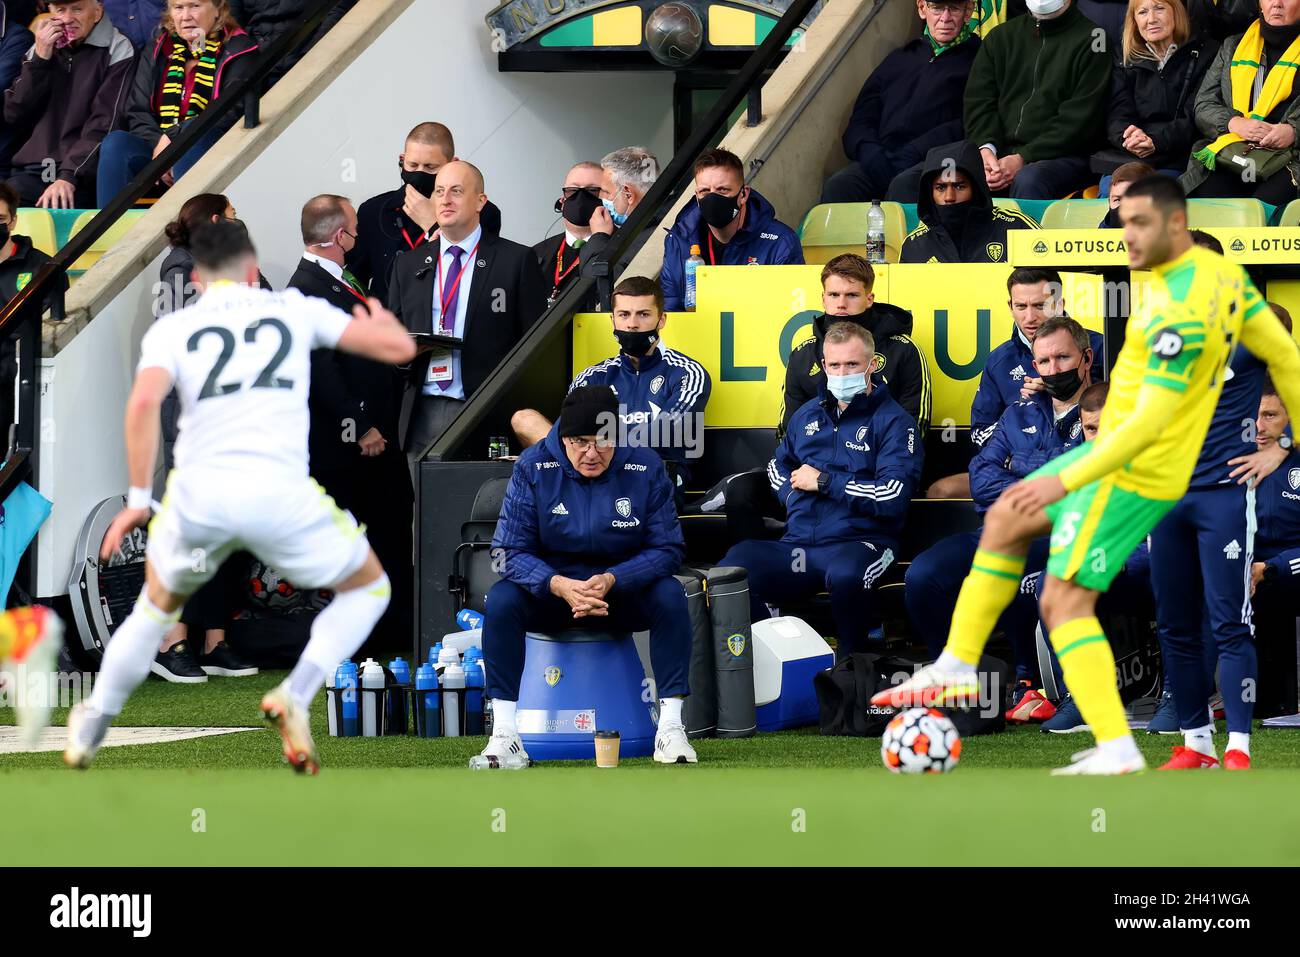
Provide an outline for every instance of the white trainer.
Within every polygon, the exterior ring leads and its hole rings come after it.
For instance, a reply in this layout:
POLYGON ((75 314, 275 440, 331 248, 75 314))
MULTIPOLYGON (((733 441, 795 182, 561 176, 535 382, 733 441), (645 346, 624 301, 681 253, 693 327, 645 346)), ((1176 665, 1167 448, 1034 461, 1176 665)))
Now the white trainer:
POLYGON ((479 756, 486 758, 495 758, 502 763, 527 765, 530 759, 524 748, 520 737, 516 731, 504 731, 498 728, 494 728, 493 734, 479 756))
POLYGON ((689 763, 698 763, 698 759, 695 751, 689 742, 685 729, 681 724, 660 726, 657 732, 655 741, 654 760, 658 763, 668 764, 689 763))
POLYGON ((1072 755, 1072 764, 1051 771, 1052 776, 1099 775, 1121 775, 1141 772, 1147 769, 1146 762, 1140 754, 1134 759, 1123 760, 1115 758, 1105 753, 1099 748, 1093 748, 1072 755))
POLYGON ((67 741, 63 757, 65 764, 71 768, 84 770, 89 767, 95 756, 107 731, 108 722, 98 715, 91 714, 86 703, 78 703, 70 710, 67 722, 67 741))

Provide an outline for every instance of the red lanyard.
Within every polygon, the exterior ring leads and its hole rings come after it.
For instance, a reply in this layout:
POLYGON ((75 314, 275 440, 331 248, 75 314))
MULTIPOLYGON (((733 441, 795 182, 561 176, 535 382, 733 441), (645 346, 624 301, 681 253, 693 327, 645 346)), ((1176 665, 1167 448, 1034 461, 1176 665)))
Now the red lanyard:
POLYGON ((474 259, 479 244, 478 242, 470 252, 466 262, 466 266, 461 269, 448 291, 444 295, 442 269, 442 250, 439 251, 437 267, 439 298, 441 309, 439 320, 439 328, 444 330, 448 334, 454 334, 454 330, 447 330, 443 323, 449 305, 455 298, 461 280, 474 259))
POLYGON ((563 251, 568 243, 562 241, 557 251, 556 265, 555 267, 553 296, 557 294, 561 283, 578 265, 580 261, 580 256, 576 256, 573 262, 561 273, 563 251))
MULTIPOLYGON (((404 226, 400 227, 403 236, 408 244, 410 249, 415 249, 417 245, 411 238, 404 226)), ((423 236, 421 236, 422 240, 423 236)))
POLYGON ((713 245, 712 234, 711 230, 706 230, 706 235, 709 254, 710 265, 717 265, 713 245))
POLYGON ((359 292, 345 279, 344 280, 345 288, 363 303, 367 302, 366 297, 359 292))

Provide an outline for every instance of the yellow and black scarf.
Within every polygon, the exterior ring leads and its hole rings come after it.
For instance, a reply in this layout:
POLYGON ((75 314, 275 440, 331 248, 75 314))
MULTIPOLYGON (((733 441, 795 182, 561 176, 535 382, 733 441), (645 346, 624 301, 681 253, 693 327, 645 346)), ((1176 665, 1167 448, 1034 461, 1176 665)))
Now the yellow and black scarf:
POLYGON ((181 113, 186 81, 186 63, 192 58, 188 43, 178 35, 172 35, 171 48, 158 111, 161 129, 166 130, 202 112, 211 100, 215 81, 216 65, 222 46, 222 40, 217 36, 207 37, 203 52, 198 56, 194 70, 192 87, 183 118, 181 113))

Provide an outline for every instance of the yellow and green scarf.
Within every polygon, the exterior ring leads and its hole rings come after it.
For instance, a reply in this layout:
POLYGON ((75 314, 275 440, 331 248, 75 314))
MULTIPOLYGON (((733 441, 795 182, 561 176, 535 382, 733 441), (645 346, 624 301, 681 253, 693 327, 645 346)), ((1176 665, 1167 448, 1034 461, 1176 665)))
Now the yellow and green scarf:
POLYGON ((933 54, 936 58, 943 53, 955 48, 976 33, 976 22, 972 19, 964 24, 958 35, 951 41, 945 44, 940 44, 931 34, 927 25, 924 29, 924 35, 931 45, 933 54))
MULTIPOLYGON (((1280 104, 1286 101, 1291 95, 1297 67, 1300 63, 1300 36, 1290 44, 1280 60, 1268 69, 1257 101, 1252 106, 1251 99, 1264 48, 1260 20, 1255 20, 1235 48, 1230 66, 1231 106, 1235 111, 1248 118, 1262 121, 1280 104)), ((1227 132, 1192 155, 1210 170, 1214 170, 1217 156, 1224 148, 1245 141, 1238 134, 1227 132)))
POLYGON ((186 78, 186 63, 191 57, 189 46, 185 40, 177 35, 173 35, 166 74, 163 85, 158 112, 160 126, 164 131, 171 128, 203 111, 211 100, 215 79, 216 63, 223 45, 218 36, 208 37, 194 70, 193 83, 184 118, 181 114, 186 78))

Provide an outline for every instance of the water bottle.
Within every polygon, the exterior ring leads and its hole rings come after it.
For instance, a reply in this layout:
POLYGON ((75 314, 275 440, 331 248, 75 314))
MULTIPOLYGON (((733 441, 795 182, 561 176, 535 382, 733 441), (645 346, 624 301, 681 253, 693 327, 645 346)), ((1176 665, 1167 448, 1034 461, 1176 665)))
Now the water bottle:
POLYGON ((469 768, 476 770, 492 769, 517 770, 528 768, 530 761, 522 756, 513 754, 501 757, 478 755, 471 758, 469 762, 469 768))
POLYGON ((479 660, 467 657, 465 666, 466 681, 465 704, 465 723, 464 734, 471 736, 484 735, 484 721, 483 704, 485 677, 483 668, 479 660))
POLYGON ((459 654, 455 648, 443 646, 435 664, 435 668, 441 681, 447 668, 451 665, 460 665, 460 658, 459 654))
POLYGON ((381 728, 381 718, 379 710, 380 693, 386 684, 383 669, 375 659, 366 659, 362 666, 360 674, 360 682, 363 694, 362 705, 362 736, 373 737, 379 735, 381 728))
POLYGON ((436 666, 439 660, 440 655, 443 649, 443 642, 436 642, 430 649, 428 656, 428 661, 430 665, 436 666))
POLYGON ((873 200, 867 216, 866 258, 870 264, 882 264, 886 263, 885 252, 885 216, 879 200, 873 200))
POLYGON ((494 722, 493 717, 493 701, 485 695, 483 707, 484 719, 484 734, 490 737, 492 735, 494 722))
POLYGON ((441 720, 440 697, 437 678, 433 665, 428 663, 422 663, 417 670, 415 681, 416 697, 415 695, 418 731, 422 737, 441 737, 441 720))
POLYGON ((704 261, 698 244, 693 244, 691 248, 691 254, 685 262, 684 266, 685 280, 685 287, 684 304, 686 310, 694 310, 696 306, 696 270, 704 261))
POLYGON ((343 670, 341 663, 334 673, 326 674, 328 735, 332 737, 338 737, 338 719, 336 713, 336 708, 338 704, 336 691, 339 674, 343 670))
POLYGON ((455 619, 457 624, 462 630, 469 631, 481 628, 485 617, 480 613, 472 609, 464 608, 458 612, 455 619))
POLYGON ((390 662, 389 669, 393 676, 394 687, 387 700, 387 734, 406 734, 408 727, 407 691, 411 683, 411 676, 409 667, 403 658, 399 657, 390 662))
POLYGON ((341 731, 342 736, 357 736, 359 732, 358 667, 349 660, 339 666, 339 674, 335 677, 341 699, 342 726, 341 731))
POLYGON ((444 735, 448 737, 457 737, 463 734, 462 720, 466 682, 466 672, 457 660, 448 664, 441 675, 441 682, 443 690, 443 707, 444 735))

